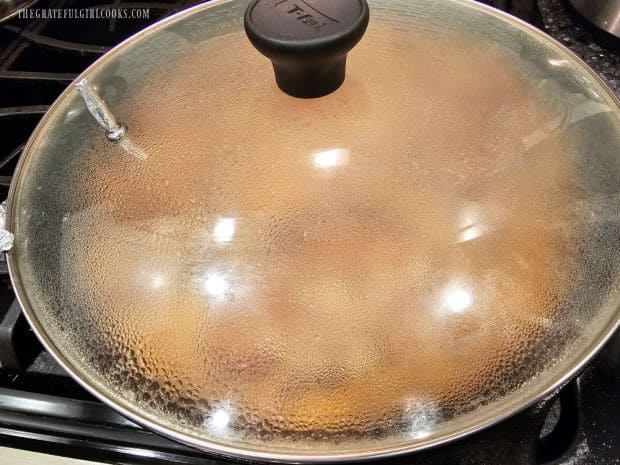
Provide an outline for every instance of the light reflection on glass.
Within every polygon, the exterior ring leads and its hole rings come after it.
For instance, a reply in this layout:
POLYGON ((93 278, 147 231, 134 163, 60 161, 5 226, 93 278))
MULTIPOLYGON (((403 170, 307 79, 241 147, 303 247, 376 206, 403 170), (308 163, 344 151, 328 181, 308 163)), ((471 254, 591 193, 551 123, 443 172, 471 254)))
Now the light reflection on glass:
POLYGON ((203 426, 207 429, 213 434, 221 435, 228 432, 231 419, 231 410, 229 405, 225 404, 215 409, 204 421, 203 426))
POLYGON ((227 243, 231 242, 235 233, 236 229, 236 220, 233 218, 220 218, 216 223, 213 230, 212 237, 215 242, 223 243, 227 243))
POLYGON ((155 268, 145 266, 138 270, 135 276, 138 285, 144 288, 148 291, 156 291, 164 289, 169 283, 169 276, 155 268))
POLYGON ((230 414, 223 409, 218 409, 220 410, 215 411, 211 418, 211 426, 216 429, 221 430, 227 427, 230 420, 230 414))
POLYGON ((441 416, 434 402, 425 401, 421 401, 418 399, 410 399, 407 403, 405 410, 410 422, 410 429, 409 436, 413 439, 422 439, 431 435, 433 426, 437 424, 441 421, 441 416))
POLYGON ((569 67, 570 65, 569 61, 566 59, 557 59, 551 58, 547 60, 549 64, 555 67, 569 67))
POLYGON ((413 431, 411 435, 410 435, 412 439, 422 439, 427 437, 431 435, 432 433, 431 431, 423 430, 416 430, 418 431, 413 431))
POLYGON ((458 237, 458 243, 466 242, 470 241, 479 237, 484 234, 484 229, 480 226, 475 225, 471 225, 471 226, 464 229, 459 232, 458 237))
POLYGON ((470 241, 484 235, 487 231, 485 225, 481 224, 480 219, 481 216, 480 209, 474 202, 464 207, 460 215, 459 230, 457 234, 457 242, 460 243, 470 241))
POLYGON ((167 277, 160 273, 153 273, 150 279, 150 283, 153 289, 158 289, 163 288, 167 281, 167 277))
POLYGON ((126 152, 135 158, 142 160, 148 159, 148 156, 144 150, 140 147, 133 143, 129 136, 124 136, 118 143, 126 152))
POLYGON ((348 164, 350 156, 350 151, 347 149, 332 149, 318 152, 313 155, 313 164, 317 167, 322 169, 326 169, 342 165, 348 164))
POLYGON ((209 273, 204 279, 202 283, 203 290, 208 294, 214 297, 223 297, 229 288, 229 283, 223 275, 216 273, 209 273))
POLYGON ((465 310, 470 306, 472 302, 472 298, 470 294, 466 291, 461 289, 450 290, 446 295, 445 300, 446 305, 449 309, 454 312, 461 312, 465 310))
POLYGON ((445 288, 442 295, 442 307, 452 313, 461 313, 468 309, 473 304, 473 295, 463 286, 456 283, 452 283, 445 288))

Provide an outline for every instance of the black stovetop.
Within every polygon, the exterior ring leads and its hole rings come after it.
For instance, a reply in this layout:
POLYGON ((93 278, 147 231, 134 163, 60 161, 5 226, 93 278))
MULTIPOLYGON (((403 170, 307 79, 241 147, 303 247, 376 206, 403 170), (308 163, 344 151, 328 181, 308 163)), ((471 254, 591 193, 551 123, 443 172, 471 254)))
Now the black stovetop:
MULTIPOLYGON (((0 445, 115 463, 234 463, 229 460, 202 454, 142 429, 93 398, 68 376, 41 347, 29 328, 14 297, 4 261, 0 258, 0 445)), ((76 75, 112 46, 150 23, 196 2, 179 0, 116 0, 109 4, 96 0, 42 0, 36 7, 51 8, 118 6, 149 9, 150 19, 87 20, 66 19, 38 20, 14 19, 0 26, 0 198, 5 199, 14 168, 29 135, 47 108, 76 75)), ((390 463, 443 465, 450 464, 540 464, 573 465, 620 464, 620 334, 616 334, 597 358, 581 375, 554 396, 494 427, 448 446, 391 460, 390 463)), ((563 0, 479 0, 510 12, 549 32, 580 55, 620 94, 620 52, 619 45, 582 22, 563 0)))

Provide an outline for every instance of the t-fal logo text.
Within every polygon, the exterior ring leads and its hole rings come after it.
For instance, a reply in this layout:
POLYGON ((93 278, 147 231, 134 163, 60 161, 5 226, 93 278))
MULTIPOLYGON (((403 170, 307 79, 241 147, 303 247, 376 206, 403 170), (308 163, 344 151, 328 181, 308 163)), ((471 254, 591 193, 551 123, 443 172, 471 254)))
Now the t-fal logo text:
POLYGON ((336 19, 331 18, 318 10, 313 6, 303 0, 293 1, 283 0, 276 3, 274 7, 278 7, 282 6, 281 10, 286 12, 288 15, 292 15, 296 20, 317 31, 326 26, 328 21, 339 23, 336 19))

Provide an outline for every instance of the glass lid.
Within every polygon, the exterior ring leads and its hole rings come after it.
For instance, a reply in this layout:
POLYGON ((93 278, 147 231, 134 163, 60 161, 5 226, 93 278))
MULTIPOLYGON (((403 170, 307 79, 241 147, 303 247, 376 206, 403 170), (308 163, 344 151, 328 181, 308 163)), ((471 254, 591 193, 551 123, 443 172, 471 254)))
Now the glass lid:
POLYGON ((247 457, 287 460, 356 459, 417 449, 453 439, 512 414, 559 385, 592 355, 618 323, 620 244, 620 109, 614 97, 578 59, 540 32, 504 14, 467 0, 370 0, 368 29, 365 3, 349 1, 260 0, 245 16, 247 0, 213 1, 170 18, 127 41, 84 72, 81 90, 101 119, 114 126, 94 91, 125 130, 108 139, 76 88, 67 90, 44 118, 27 147, 11 191, 8 226, 16 238, 9 260, 17 293, 36 332, 60 362, 90 390, 133 419, 171 437, 207 450, 247 457), (270 14, 286 17, 276 24, 270 14))

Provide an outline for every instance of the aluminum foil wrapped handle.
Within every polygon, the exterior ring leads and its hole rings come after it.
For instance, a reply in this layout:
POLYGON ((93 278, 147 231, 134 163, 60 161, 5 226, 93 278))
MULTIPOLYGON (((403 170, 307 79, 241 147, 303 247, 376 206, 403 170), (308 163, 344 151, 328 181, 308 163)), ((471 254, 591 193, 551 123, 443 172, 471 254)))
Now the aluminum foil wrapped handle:
POLYGON ((5 229, 6 221, 6 201, 0 202, 0 251, 3 252, 9 251, 13 247, 14 239, 14 234, 10 232, 5 229))

